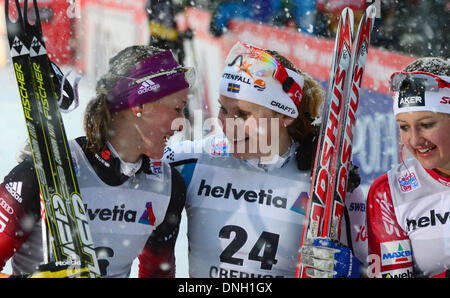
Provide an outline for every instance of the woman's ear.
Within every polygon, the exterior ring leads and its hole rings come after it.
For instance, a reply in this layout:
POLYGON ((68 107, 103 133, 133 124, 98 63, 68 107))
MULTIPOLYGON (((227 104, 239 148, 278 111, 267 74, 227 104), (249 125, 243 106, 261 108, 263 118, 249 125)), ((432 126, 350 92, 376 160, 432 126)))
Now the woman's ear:
POLYGON ((282 121, 282 125, 283 127, 287 127, 291 125, 295 120, 294 118, 284 115, 283 115, 281 119, 282 121))
POLYGON ((131 108, 132 113, 137 117, 139 118, 143 116, 142 115, 144 109, 142 105, 137 105, 139 106, 135 106, 131 108))

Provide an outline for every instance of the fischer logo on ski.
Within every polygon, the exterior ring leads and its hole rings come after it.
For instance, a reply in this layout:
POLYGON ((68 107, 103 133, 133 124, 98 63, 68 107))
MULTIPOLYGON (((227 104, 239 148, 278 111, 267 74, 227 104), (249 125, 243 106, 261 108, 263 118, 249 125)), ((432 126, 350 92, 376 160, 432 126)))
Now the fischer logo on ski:
POLYGON ((38 181, 45 210, 46 225, 51 236, 51 245, 53 249, 53 261, 58 262, 64 262, 68 264, 84 264, 89 269, 91 277, 100 277, 100 271, 89 228, 84 205, 82 201, 77 179, 74 171, 66 135, 57 101, 56 90, 53 82, 50 63, 43 38, 37 2, 33 0, 36 17, 35 24, 31 25, 28 21, 28 0, 23 1, 23 14, 18 0, 15 1, 17 19, 14 23, 9 16, 9 0, 5 1, 5 12, 8 36, 11 54, 20 95, 38 181))

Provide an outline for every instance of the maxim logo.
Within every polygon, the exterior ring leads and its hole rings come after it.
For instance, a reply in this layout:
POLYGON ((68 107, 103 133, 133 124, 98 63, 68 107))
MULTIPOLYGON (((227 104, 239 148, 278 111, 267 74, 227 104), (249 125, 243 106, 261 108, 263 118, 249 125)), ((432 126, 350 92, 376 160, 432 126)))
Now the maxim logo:
POLYGON ((242 199, 248 202, 253 203, 264 204, 268 206, 274 206, 274 207, 286 209, 287 198, 285 198, 273 195, 273 191, 269 188, 267 191, 262 189, 257 192, 252 190, 238 189, 233 187, 232 183, 227 183, 226 187, 216 186, 211 186, 206 183, 205 179, 202 179, 198 191, 197 195, 200 196, 218 198, 239 200, 242 199))
POLYGON ((434 210, 430 210, 430 212, 429 216, 423 216, 417 219, 406 219, 406 223, 407 225, 408 231, 415 230, 419 228, 423 228, 429 226, 436 226, 437 224, 441 224, 443 225, 447 223, 449 217, 450 211, 443 213, 445 214, 438 213, 433 209, 434 210))

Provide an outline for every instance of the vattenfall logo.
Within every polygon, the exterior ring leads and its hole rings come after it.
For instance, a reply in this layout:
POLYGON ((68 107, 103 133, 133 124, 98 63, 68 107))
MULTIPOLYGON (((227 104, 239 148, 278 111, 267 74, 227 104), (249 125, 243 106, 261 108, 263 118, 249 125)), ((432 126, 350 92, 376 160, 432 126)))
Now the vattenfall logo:
POLYGON ((273 194, 273 190, 270 189, 266 190, 262 189, 258 192, 253 190, 239 189, 233 187, 232 183, 227 183, 226 187, 218 186, 213 186, 206 184, 206 180, 202 178, 197 194, 198 196, 211 197, 215 198, 230 199, 238 200, 242 199, 250 203, 257 203, 263 205, 272 206, 278 208, 286 209, 287 202, 287 198, 280 197, 273 194))

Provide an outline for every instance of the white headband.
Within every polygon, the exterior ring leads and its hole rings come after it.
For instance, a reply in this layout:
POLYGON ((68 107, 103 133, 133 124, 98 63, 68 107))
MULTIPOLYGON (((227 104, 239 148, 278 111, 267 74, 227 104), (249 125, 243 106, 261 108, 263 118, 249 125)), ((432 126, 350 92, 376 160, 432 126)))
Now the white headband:
MULTIPOLYGON (((223 96, 246 101, 254 103, 296 119, 298 115, 298 109, 291 97, 284 91, 281 83, 271 76, 258 77, 257 73, 251 71, 251 61, 249 64, 249 72, 243 71, 237 64, 237 59, 235 64, 225 66, 220 84, 219 94, 223 96)), ((304 81, 304 77, 292 70, 286 69, 289 76, 303 89, 304 81)))
MULTIPOLYGON (((450 88, 446 87, 445 88, 441 88, 437 91, 433 91, 427 90, 424 92, 418 93, 414 95, 401 96, 400 93, 402 92, 395 92, 393 104, 394 115, 401 113, 421 111, 428 111, 444 113, 450 114, 450 88)), ((446 76, 438 76, 448 82, 450 81, 450 77, 446 76)))

